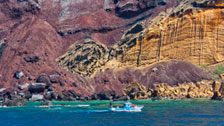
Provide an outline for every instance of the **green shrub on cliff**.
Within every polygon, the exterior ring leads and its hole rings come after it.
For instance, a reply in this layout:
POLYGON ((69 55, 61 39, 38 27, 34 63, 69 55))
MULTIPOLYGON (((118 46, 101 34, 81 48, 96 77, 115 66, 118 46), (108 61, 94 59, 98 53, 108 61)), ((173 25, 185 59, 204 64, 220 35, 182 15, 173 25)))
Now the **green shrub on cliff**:
POLYGON ((209 68, 204 64, 203 65, 202 63, 201 68, 205 69, 209 68))
POLYGON ((222 64, 218 66, 218 68, 213 72, 216 74, 220 74, 224 73, 224 68, 222 64))

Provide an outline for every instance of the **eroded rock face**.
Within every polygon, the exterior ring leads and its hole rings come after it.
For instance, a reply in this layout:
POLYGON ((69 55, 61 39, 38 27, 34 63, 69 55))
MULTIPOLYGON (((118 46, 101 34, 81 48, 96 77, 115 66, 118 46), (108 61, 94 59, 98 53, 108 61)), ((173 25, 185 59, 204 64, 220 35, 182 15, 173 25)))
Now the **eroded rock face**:
POLYGON ((194 83, 190 82, 191 83, 185 83, 179 84, 175 86, 169 86, 169 85, 165 83, 161 84, 156 84, 155 86, 155 90, 154 88, 152 97, 157 97, 157 96, 170 98, 174 99, 185 98, 211 98, 213 95, 214 94, 212 85, 213 83, 213 81, 210 81, 205 80, 198 82, 194 83))
POLYGON ((211 99, 214 100, 224 100, 224 84, 217 81, 216 80, 213 84, 214 95, 213 95, 211 99))
POLYGON ((103 65, 105 64, 105 63, 108 59, 108 52, 109 52, 108 48, 100 44, 98 44, 92 40, 86 40, 85 43, 77 45, 70 47, 69 51, 64 55, 60 57, 57 61, 61 66, 74 73, 78 73, 84 76, 88 76, 92 75, 95 71, 103 65))
POLYGON ((153 99, 177 99, 196 98, 211 98, 215 100, 223 100, 223 86, 221 86, 221 83, 217 81, 213 81, 203 80, 193 83, 194 82, 184 83, 180 83, 176 85, 172 85, 172 86, 166 83, 155 84, 154 88, 151 88, 147 90, 146 89, 145 87, 137 83, 133 83, 127 86, 124 90, 126 96, 130 96, 130 98, 135 100, 140 99, 152 98, 153 99))
POLYGON ((150 21, 148 25, 142 32, 134 34, 128 34, 130 30, 125 33, 120 43, 124 43, 123 46, 130 47, 128 43, 132 43, 131 48, 123 51, 125 55, 118 56, 118 59, 122 67, 129 65, 136 66, 145 66, 161 61, 172 59, 178 59, 187 61, 192 63, 201 65, 202 64, 210 65, 218 63, 223 62, 224 58, 223 57, 222 45, 223 37, 220 32, 223 26, 223 13, 224 11, 221 5, 218 4, 217 1, 211 1, 205 0, 200 2, 194 1, 186 1, 180 4, 180 5, 165 12, 161 12, 157 17, 150 21))
POLYGON ((129 96, 130 98, 135 100, 140 99, 145 99, 149 97, 150 95, 151 97, 151 92, 148 93, 148 91, 145 86, 138 84, 140 83, 134 82, 130 84, 124 89, 125 96, 129 96))

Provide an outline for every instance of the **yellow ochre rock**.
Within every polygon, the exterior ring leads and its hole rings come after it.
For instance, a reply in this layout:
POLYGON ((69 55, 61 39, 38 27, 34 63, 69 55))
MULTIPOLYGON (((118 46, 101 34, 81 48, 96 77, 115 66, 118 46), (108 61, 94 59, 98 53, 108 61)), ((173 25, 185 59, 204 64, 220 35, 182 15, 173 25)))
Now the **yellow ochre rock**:
POLYGON ((189 6, 185 5, 181 5, 180 9, 171 10, 168 12, 164 12, 150 22, 143 32, 135 35, 124 35, 122 40, 129 39, 130 41, 126 43, 129 43, 134 40, 136 40, 136 44, 131 48, 125 52, 126 53, 118 58, 121 63, 120 66, 147 66, 154 63, 161 61, 173 59, 177 59, 186 61, 190 62, 194 64, 203 64, 210 65, 218 63, 224 61, 224 35, 222 34, 224 31, 224 10, 221 6, 219 9, 220 4, 217 6, 213 6, 209 8, 203 7, 199 7, 198 10, 189 6), (178 10, 181 9, 182 11, 178 10))
POLYGON ((145 87, 138 83, 132 83, 127 86, 124 90, 124 94, 128 96, 130 96, 130 98, 135 100, 140 99, 144 99, 152 97, 158 97, 174 99, 196 98, 212 98, 215 92, 218 92, 219 96, 218 94, 219 97, 223 96, 221 94, 224 94, 224 89, 223 91, 224 84, 222 87, 220 82, 211 80, 203 80, 195 83, 191 82, 187 83, 182 83, 175 86, 171 86, 165 83, 157 84, 155 84, 153 89, 149 89, 148 92, 145 87))
POLYGON ((140 84, 136 82, 134 82, 130 84, 124 89, 124 94, 125 96, 129 96, 130 98, 135 100, 140 99, 144 99, 148 98, 149 95, 151 95, 151 92, 148 92, 145 86, 140 84))

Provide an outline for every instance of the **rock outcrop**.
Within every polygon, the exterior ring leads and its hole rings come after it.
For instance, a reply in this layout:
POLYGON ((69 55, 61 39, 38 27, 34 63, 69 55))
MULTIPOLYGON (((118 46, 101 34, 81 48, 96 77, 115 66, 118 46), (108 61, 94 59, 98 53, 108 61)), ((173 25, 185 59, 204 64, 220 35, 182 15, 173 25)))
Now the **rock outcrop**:
POLYGON ((153 99, 177 99, 196 98, 211 98, 214 100, 222 100, 224 99, 223 90, 223 83, 222 85, 219 81, 215 81, 211 80, 212 81, 205 80, 203 80, 198 82, 192 83, 194 82, 185 83, 181 83, 172 86, 166 83, 155 84, 155 87, 153 88, 146 89, 144 86, 135 82, 128 85, 124 90, 124 95, 126 96, 130 96, 130 98, 135 100, 142 99, 152 98, 153 99))
POLYGON ((175 86, 170 86, 167 84, 166 83, 158 84, 155 85, 155 89, 153 90, 152 97, 156 97, 160 96, 161 97, 165 97, 173 99, 190 98, 211 98, 213 95, 213 89, 212 84, 213 86, 213 81, 210 81, 204 80, 199 82, 193 83, 194 82, 186 83, 179 84, 175 86))
POLYGON ((8 92, 4 94, 3 97, 2 106, 24 106, 28 103, 27 99, 24 98, 18 95, 13 94, 9 92, 8 92))
POLYGON ((151 97, 151 92, 148 93, 148 91, 145 86, 138 84, 140 83, 134 82, 130 84, 124 89, 124 94, 125 96, 129 96, 130 98, 135 100, 140 99, 145 99, 149 97, 150 95, 151 97))
POLYGON ((224 84, 217 81, 213 83, 213 88, 214 94, 211 99, 214 100, 224 100, 224 84))
POLYGON ((89 76, 92 74, 103 65, 105 64, 108 59, 109 54, 108 56, 109 51, 108 48, 100 44, 98 44, 92 40, 88 39, 86 39, 85 42, 78 45, 77 43, 76 45, 70 47, 68 52, 64 55, 59 58, 57 62, 63 67, 73 73, 78 73, 84 76, 89 76))

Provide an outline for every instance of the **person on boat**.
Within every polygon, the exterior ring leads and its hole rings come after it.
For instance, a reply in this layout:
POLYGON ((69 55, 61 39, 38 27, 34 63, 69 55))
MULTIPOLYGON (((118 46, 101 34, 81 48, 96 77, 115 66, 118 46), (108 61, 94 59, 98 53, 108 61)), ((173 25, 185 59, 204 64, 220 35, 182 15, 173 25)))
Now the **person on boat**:
POLYGON ((134 104, 132 104, 131 107, 136 107, 136 105, 134 104))

